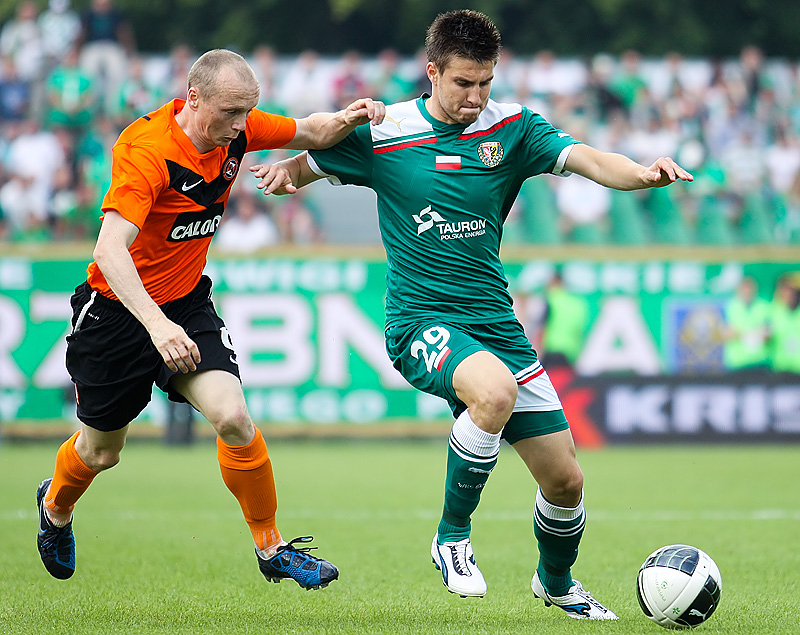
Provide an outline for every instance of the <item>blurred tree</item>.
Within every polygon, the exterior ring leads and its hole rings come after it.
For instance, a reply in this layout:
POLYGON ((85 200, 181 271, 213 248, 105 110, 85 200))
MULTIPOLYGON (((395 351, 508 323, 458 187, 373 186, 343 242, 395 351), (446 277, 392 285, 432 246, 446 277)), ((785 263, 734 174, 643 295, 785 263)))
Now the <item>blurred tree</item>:
MULTIPOLYGON (((700 3, 693 0, 674 0, 668 3, 654 3, 647 0, 566 0, 532 3, 527 0, 474 0, 472 7, 490 14, 502 31, 505 45, 523 55, 547 48, 560 55, 591 55, 597 52, 619 53, 632 47, 647 55, 661 55, 672 50, 690 56, 735 57, 745 44, 755 44, 770 56, 800 57, 800 3, 795 0, 712 0, 700 3)), ((278 0, 116 0, 116 5, 126 13, 135 28, 137 41, 142 51, 166 52, 178 41, 188 41, 197 50, 223 46, 249 52, 258 44, 269 44, 281 53, 295 53, 308 48, 335 55, 354 48, 370 55, 388 47, 410 55, 421 47, 426 27, 438 12, 463 7, 463 0, 295 0, 289 5, 278 0)), ((12 17, 18 0, 0 0, 0 24, 12 17)), ((85 8, 90 0, 72 0, 76 12, 85 8)))

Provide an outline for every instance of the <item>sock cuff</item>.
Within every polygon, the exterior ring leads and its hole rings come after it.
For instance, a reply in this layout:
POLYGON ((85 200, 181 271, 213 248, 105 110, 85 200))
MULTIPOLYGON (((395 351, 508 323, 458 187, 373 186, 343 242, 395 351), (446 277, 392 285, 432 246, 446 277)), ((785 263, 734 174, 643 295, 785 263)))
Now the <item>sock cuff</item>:
POLYGON ((551 520, 568 521, 573 521, 582 517, 585 513, 583 501, 583 491, 581 494, 581 499, 578 505, 572 508, 560 507, 553 504, 546 500, 539 487, 536 497, 536 508, 544 517, 551 520))
POLYGON ((464 411, 454 422, 451 435, 451 447, 455 441, 460 450, 465 450, 478 457, 487 458, 496 456, 499 452, 501 433, 493 434, 480 429, 472 420, 468 411, 464 411))
POLYGON ((267 462, 269 459, 266 443, 261 432, 258 427, 255 427, 255 435, 253 440, 248 444, 244 446, 234 446, 226 444, 221 438, 217 437, 217 452, 219 464, 223 467, 231 469, 243 471, 256 469, 267 462))
POLYGON ((65 467, 68 473, 82 481, 94 479, 97 473, 85 464, 78 453, 75 447, 76 442, 81 433, 79 430, 61 445, 58 452, 59 458, 63 459, 65 467))

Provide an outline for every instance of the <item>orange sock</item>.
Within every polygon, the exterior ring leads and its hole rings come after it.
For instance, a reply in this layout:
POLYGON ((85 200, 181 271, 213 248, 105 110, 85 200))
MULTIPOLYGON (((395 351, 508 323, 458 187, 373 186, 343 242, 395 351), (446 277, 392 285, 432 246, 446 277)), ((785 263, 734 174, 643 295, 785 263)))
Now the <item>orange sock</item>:
POLYGON ((80 430, 63 443, 57 453, 54 475, 44 503, 47 508, 54 513, 66 515, 71 513, 75 504, 89 486, 98 473, 87 467, 76 451, 75 444, 80 432, 80 430))
POLYGON ((218 459, 223 480, 228 488, 238 500, 257 547, 263 550, 273 547, 281 542, 281 537, 276 524, 277 497, 271 463, 262 433, 257 427, 255 437, 247 446, 230 446, 217 437, 218 459))

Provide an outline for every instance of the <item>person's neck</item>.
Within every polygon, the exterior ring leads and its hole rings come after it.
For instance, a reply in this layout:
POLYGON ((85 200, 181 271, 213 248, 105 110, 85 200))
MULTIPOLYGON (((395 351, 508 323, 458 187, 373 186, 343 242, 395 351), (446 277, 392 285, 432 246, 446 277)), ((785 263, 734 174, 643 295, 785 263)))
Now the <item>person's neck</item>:
POLYGON ((198 140, 194 131, 193 122, 189 109, 188 104, 185 104, 182 110, 175 115, 175 120, 177 124, 186 135, 200 154, 208 153, 214 146, 209 147, 198 140))

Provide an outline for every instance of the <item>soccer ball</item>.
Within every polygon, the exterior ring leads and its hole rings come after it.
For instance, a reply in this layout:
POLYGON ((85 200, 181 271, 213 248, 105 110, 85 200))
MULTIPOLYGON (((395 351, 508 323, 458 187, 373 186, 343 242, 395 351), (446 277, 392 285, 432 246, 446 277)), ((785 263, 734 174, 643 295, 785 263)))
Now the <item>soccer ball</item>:
POLYGON ((652 620, 665 628, 680 628, 697 626, 709 618, 718 606, 722 587, 722 579, 717 565, 705 552, 692 546, 677 544, 662 547, 651 554, 640 567, 637 580, 637 597, 643 612, 652 620))

